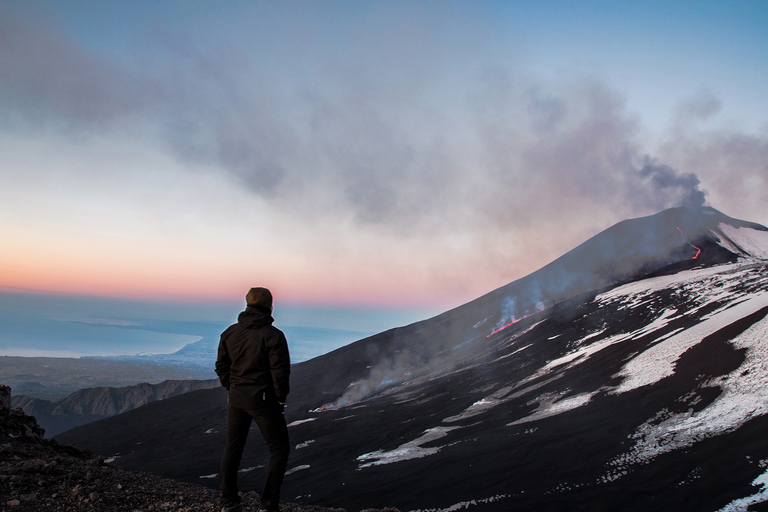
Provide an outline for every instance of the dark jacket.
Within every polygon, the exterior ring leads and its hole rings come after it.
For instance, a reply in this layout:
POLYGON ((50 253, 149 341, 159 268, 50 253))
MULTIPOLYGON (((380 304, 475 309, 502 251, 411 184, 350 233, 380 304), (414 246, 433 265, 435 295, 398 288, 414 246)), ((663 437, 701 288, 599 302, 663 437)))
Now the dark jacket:
POLYGON ((257 409, 276 402, 285 403, 289 392, 290 358, 286 339, 282 331, 272 325, 274 320, 267 309, 249 306, 238 316, 238 322, 224 331, 221 336, 215 369, 222 385, 229 390, 229 404, 244 409, 257 409))

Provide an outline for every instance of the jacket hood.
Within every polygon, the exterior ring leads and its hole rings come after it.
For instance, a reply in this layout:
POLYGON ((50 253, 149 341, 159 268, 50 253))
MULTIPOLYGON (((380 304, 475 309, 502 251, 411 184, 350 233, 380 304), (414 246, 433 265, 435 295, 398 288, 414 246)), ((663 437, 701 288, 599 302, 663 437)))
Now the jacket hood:
POLYGON ((246 328, 253 329, 262 327, 267 325, 271 325, 274 321, 273 317, 262 308, 249 306, 242 312, 238 315, 238 324, 246 328))

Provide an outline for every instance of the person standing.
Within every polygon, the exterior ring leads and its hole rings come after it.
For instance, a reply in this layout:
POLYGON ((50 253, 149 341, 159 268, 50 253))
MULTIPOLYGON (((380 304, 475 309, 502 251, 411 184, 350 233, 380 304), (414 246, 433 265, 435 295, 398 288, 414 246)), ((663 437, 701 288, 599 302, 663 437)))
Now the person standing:
POLYGON ((274 326, 272 293, 266 288, 255 287, 250 289, 246 296, 246 309, 239 314, 237 322, 225 330, 221 336, 215 370, 223 387, 228 390, 227 437, 220 469, 221 504, 223 512, 239 512, 241 508, 237 484, 237 474, 252 420, 256 423, 269 449, 270 456, 261 498, 260 511, 277 512, 279 508, 280 491, 287 465, 290 450, 287 427, 284 415, 284 407, 289 392, 290 358, 287 342, 284 333, 274 326))

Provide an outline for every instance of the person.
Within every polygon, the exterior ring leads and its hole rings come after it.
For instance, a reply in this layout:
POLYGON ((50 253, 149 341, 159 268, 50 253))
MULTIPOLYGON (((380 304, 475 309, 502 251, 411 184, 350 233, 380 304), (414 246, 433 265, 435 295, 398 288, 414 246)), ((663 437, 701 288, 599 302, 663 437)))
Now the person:
POLYGON ((281 487, 285 473, 290 449, 284 409, 289 390, 290 358, 287 342, 284 333, 274 326, 272 295, 268 289, 257 287, 249 290, 246 296, 246 309, 239 314, 237 323, 226 329, 221 336, 215 370, 221 383, 228 391, 227 436, 220 469, 220 483, 222 512, 239 512, 241 508, 237 484, 237 475, 243 451, 252 421, 255 421, 269 449, 270 455, 261 500, 260 511, 278 512, 281 487))

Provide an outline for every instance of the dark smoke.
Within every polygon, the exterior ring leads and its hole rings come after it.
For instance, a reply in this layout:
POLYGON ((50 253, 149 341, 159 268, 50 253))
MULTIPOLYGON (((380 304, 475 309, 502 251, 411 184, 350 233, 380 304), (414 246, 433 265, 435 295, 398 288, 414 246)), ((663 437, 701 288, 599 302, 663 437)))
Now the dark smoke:
POLYGON ((638 172, 639 177, 652 188, 654 195, 658 200, 671 201, 671 204, 666 204, 662 207, 699 207, 704 205, 706 192, 699 188, 701 182, 695 174, 691 173, 682 174, 667 165, 658 164, 648 157, 645 157, 645 164, 638 172))

